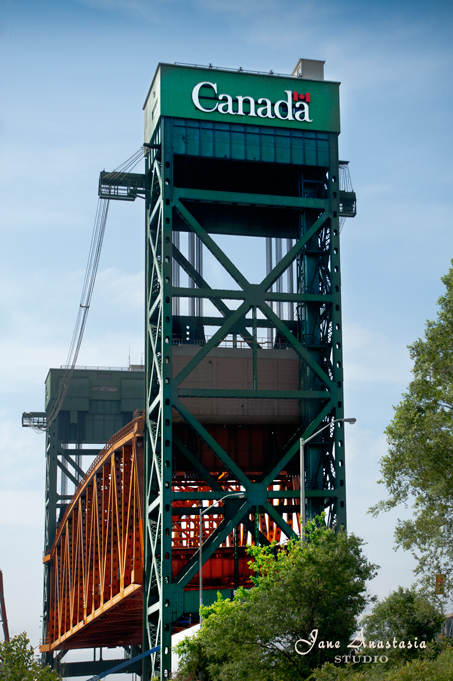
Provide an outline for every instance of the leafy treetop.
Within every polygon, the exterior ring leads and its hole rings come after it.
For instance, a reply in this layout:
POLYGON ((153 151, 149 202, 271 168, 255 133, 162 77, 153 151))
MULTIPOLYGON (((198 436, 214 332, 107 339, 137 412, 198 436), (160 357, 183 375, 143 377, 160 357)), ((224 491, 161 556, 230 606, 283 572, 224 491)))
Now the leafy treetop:
POLYGON ((442 279, 447 291, 438 300, 439 310, 437 320, 426 322, 425 339, 419 339, 409 347, 410 355, 414 362, 413 373, 414 378, 401 402, 395 409, 394 418, 386 430, 389 445, 388 452, 381 460, 381 483, 385 485, 390 498, 377 504, 369 510, 374 515, 393 508, 402 503, 406 505, 413 501, 414 517, 410 520, 399 521, 395 533, 397 546, 412 550, 418 561, 417 573, 433 576, 436 572, 444 572, 452 578, 453 574, 453 534, 451 528, 453 521, 453 267, 442 279))
POLYGON ((35 659, 34 652, 26 633, 23 632, 10 640, 0 643, 0 658, 1 662, 0 671, 0 677, 1 681, 59 681, 58 674, 48 666, 42 666, 40 662, 35 659))
POLYGON ((295 644, 300 639, 308 640, 313 629, 318 629, 318 641, 338 641, 341 648, 345 648, 356 628, 356 619, 370 599, 366 592, 366 581, 375 575, 376 567, 368 562, 362 552, 363 542, 355 536, 329 529, 320 521, 308 523, 304 543, 294 539, 283 546, 251 547, 250 552, 254 560, 254 567, 259 573, 251 590, 239 589, 233 601, 219 599, 212 606, 203 608, 203 624, 198 633, 182 642, 178 649, 181 659, 177 679, 198 679, 201 674, 204 681, 282 681, 306 678, 312 669, 335 656, 340 650, 314 646, 311 652, 303 656, 296 653, 295 644))

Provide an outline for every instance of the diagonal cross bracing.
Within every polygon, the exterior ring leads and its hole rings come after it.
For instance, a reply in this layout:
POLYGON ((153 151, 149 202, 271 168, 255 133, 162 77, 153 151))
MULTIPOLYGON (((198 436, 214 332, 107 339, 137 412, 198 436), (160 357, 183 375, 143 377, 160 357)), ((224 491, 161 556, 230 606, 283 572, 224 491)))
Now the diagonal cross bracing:
MULTIPOLYGON (((161 654, 153 663, 163 678, 170 673, 171 629, 185 611, 186 591, 197 589, 199 531, 203 535, 203 579, 209 579, 223 551, 233 551, 237 581, 237 557, 250 541, 280 541, 283 536, 294 537, 300 528, 298 521, 300 474, 298 466, 299 439, 343 416, 338 202, 336 137, 329 137, 329 165, 315 170, 299 167, 297 195, 290 195, 297 183, 278 194, 259 194, 246 188, 225 191, 216 177, 209 177, 209 190, 199 172, 210 160, 174 154, 172 120, 164 118, 159 122, 158 143, 160 151, 150 157, 148 172, 160 189, 148 196, 147 249, 147 427, 155 429, 147 440, 146 531, 145 563, 149 575, 145 576, 144 646, 161 644, 161 654), (259 284, 252 284, 250 275, 214 241, 215 234, 229 233, 222 211, 224 205, 236 221, 232 235, 246 234, 245 224, 250 224, 258 236, 279 240, 281 228, 288 250, 276 245, 277 260, 259 284), (217 288, 190 258, 192 237, 188 240, 189 258, 184 253, 184 240, 174 232, 193 234, 234 282, 227 291, 217 288), (194 313, 193 299, 207 300, 220 314, 210 316, 194 313), (217 505, 230 494, 243 495, 234 513, 232 504, 224 518, 217 505), (320 179, 316 197, 304 195, 304 173, 311 193, 315 177, 320 179), (179 267, 189 278, 187 287, 173 273, 179 267), (270 330, 264 343, 258 336, 258 329, 270 330), (278 410, 266 421, 269 408, 278 410), (236 403, 239 412, 228 411, 236 403), (189 312, 179 313, 186 304, 189 312), (285 310, 294 311, 288 319, 285 310)), ((306 478, 311 482, 306 494, 309 515, 326 508, 330 523, 345 524, 342 458, 343 434, 340 428, 330 428, 307 448, 306 478)), ((225 186, 233 186, 234 180, 227 176, 225 186)), ((270 176, 277 167, 266 165, 270 176)))

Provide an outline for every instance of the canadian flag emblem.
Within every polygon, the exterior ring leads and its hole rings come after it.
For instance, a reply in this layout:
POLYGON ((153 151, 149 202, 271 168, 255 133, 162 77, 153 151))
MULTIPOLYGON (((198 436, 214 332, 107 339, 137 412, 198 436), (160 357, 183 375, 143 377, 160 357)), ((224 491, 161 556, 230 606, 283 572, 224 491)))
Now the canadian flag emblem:
POLYGON ((310 97, 310 93, 299 93, 295 91, 291 94, 294 102, 300 101, 304 101, 308 103, 310 103, 311 99, 310 97))

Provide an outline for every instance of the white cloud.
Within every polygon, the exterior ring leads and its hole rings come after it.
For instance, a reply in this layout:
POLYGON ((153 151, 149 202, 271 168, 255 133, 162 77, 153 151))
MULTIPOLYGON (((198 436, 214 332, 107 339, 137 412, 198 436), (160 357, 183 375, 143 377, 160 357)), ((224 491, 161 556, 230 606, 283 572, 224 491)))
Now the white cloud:
POLYGON ((144 272, 125 273, 116 268, 110 267, 100 272, 97 277, 96 294, 104 299, 108 299, 110 305, 119 307, 118 312, 122 310, 130 311, 132 307, 134 312, 144 310, 144 272))
MULTIPOLYGON (((0 311, 3 321, 3 332, 0 336, 0 393, 7 395, 28 393, 32 395, 39 391, 40 405, 23 404, 25 410, 43 408, 44 381, 49 368, 65 364, 78 309, 80 292, 83 279, 82 271, 33 270, 24 272, 22 279, 7 270, 4 277, 15 282, 9 289, 3 287, 0 292, 0 311)), ((119 268, 110 267, 100 272, 96 284, 78 364, 126 366, 130 345, 133 363, 140 363, 144 342, 143 321, 144 299, 144 272, 126 272, 119 268), (102 353, 98 348, 102 337, 102 353)))
POLYGON ((408 350, 397 341, 391 339, 383 333, 364 327, 358 322, 345 321, 343 325, 344 365, 347 369, 347 376, 348 384, 378 384, 382 383, 398 385, 408 383, 412 366, 408 350))

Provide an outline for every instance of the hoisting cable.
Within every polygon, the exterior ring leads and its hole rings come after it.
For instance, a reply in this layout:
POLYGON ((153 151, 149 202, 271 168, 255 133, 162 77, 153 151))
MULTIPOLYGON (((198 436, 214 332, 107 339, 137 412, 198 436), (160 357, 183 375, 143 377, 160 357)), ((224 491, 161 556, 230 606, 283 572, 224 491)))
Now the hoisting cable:
MULTIPOLYGON (((66 374, 61 378, 56 396, 51 409, 47 416, 45 424, 41 425, 34 424, 31 426, 35 432, 47 432, 57 417, 65 399, 76 364, 82 341, 90 306, 100 258, 104 236, 110 200, 99 197, 95 218, 89 253, 78 312, 66 363, 66 374)), ((142 160, 144 156, 149 150, 143 146, 126 161, 106 176, 110 179, 121 179, 142 160)))

